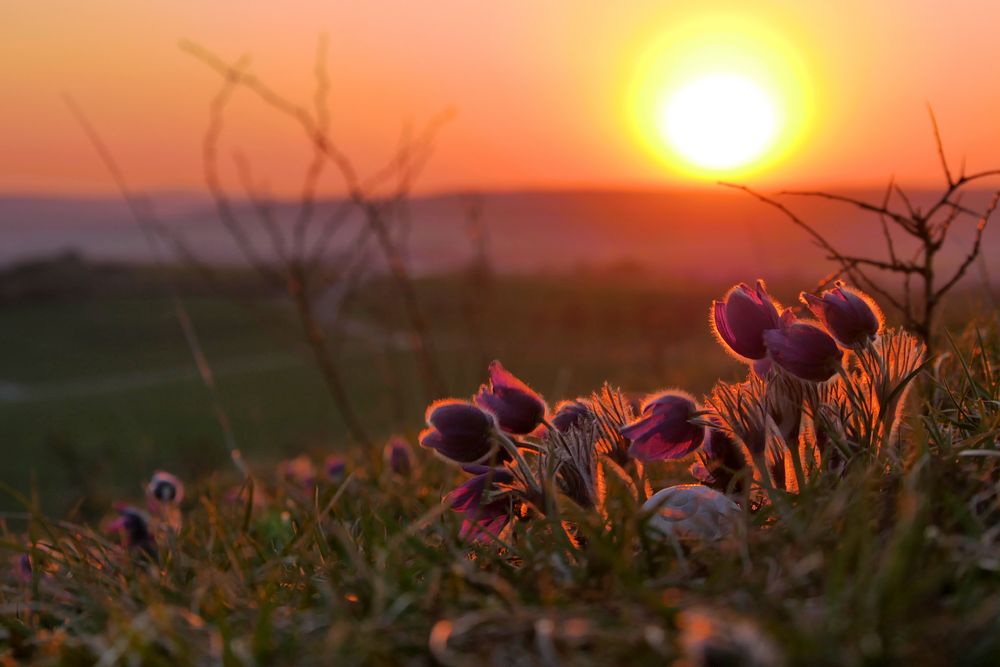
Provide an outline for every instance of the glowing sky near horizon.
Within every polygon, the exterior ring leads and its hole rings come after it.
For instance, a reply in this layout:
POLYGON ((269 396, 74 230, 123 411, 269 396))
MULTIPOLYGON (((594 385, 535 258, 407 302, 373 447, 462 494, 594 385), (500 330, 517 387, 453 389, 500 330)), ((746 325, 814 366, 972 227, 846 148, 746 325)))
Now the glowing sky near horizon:
MULTIPOLYGON (((649 71, 648 54, 680 25, 731 23, 773 36, 759 40, 760 62, 775 70, 792 55, 808 84, 808 104, 782 98, 779 109, 794 125, 808 108, 809 122, 796 130, 798 138, 740 177, 755 184, 882 185, 893 173, 899 181, 927 185, 941 181, 925 106, 933 104, 953 163, 965 156, 970 171, 1000 163, 1000 88, 1000 59, 994 33, 1000 22, 1000 3, 967 0, 943 6, 931 0, 736 3, 635 1, 625 5, 577 0, 495 3, 387 1, 148 0, 9 2, 0 10, 0 192, 109 193, 113 186, 59 96, 69 92, 99 128, 135 188, 201 190, 201 143, 218 77, 180 51, 177 40, 189 37, 229 59, 251 53, 253 71, 295 101, 309 104, 317 35, 328 32, 334 135, 364 174, 376 169, 393 152, 405 123, 418 124, 446 107, 459 113, 443 131, 418 188, 422 190, 688 185, 702 177, 653 149, 653 135, 635 122, 656 105, 636 109, 636 85, 649 71)), ((297 193, 309 154, 296 127, 241 93, 230 109, 223 138, 223 161, 238 149, 254 166, 255 178, 275 194, 297 193)), ((793 97, 800 86, 785 81, 779 88, 793 97)), ((335 192, 339 184, 330 178, 322 189, 335 192)), ((686 37, 697 47, 698 32, 686 37)))

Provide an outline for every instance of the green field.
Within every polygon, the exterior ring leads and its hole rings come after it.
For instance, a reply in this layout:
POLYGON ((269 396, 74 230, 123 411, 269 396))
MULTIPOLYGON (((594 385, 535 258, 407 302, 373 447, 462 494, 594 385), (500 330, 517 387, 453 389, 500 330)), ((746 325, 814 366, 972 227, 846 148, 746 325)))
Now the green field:
MULTIPOLYGON (((228 455, 208 392, 200 381, 170 302, 151 284, 140 294, 104 294, 24 300, 0 306, 0 349, 4 350, 0 381, 17 387, 0 405, 0 438, 8 452, 0 481, 22 491, 36 488, 42 507, 59 514, 79 501, 88 514, 103 511, 115 497, 132 494, 153 469, 165 468, 192 479, 225 467, 228 455)), ((487 361, 498 357, 551 397, 591 392, 606 379, 636 392, 681 384, 695 391, 707 389, 716 376, 739 371, 701 326, 715 290, 707 286, 695 292, 681 286, 620 278, 499 278, 487 294, 471 295, 461 275, 422 280, 418 289, 452 394, 467 395, 484 379, 487 361), (470 334, 470 316, 477 322, 482 336, 470 334)), ((221 296, 199 291, 183 297, 213 369, 238 444, 254 464, 267 465, 296 453, 341 451, 352 447, 288 306, 277 296, 221 296)), ((412 437, 421 426, 427 396, 403 335, 369 336, 357 332, 345 336, 338 355, 354 401, 369 431, 380 439, 396 432, 412 437)), ((349 317, 372 331, 398 334, 407 331, 392 287, 375 282, 363 292, 349 317)), ((0 506, 11 510, 15 503, 4 497, 0 506)))
MULTIPOLYGON (((402 475, 387 468, 379 449, 365 451, 349 439, 284 302, 246 289, 222 294, 189 283, 181 290, 214 372, 235 439, 252 467, 240 497, 230 495, 242 478, 231 465, 210 396, 198 377, 169 301, 147 280, 140 287, 10 300, 0 310, 0 344, 4 345, 0 434, 6 449, 0 546, 14 561, 0 584, 2 659, 47 664, 217 664, 382 664, 873 665, 995 665, 1000 654, 998 433, 1000 428, 1000 339, 996 317, 971 294, 952 302, 948 324, 959 334, 954 345, 942 339, 943 363, 925 367, 912 391, 899 442, 856 450, 844 469, 811 466, 798 488, 757 485, 739 506, 737 527, 723 541, 689 536, 673 545, 657 537, 641 504, 649 491, 692 480, 690 458, 623 468, 601 453, 600 503, 588 509, 562 493, 516 511, 500 543, 470 543, 460 535, 460 517, 441 502, 467 475, 417 447, 413 469, 402 475), (188 485, 176 532, 162 516, 152 522, 153 543, 134 542, 106 529, 116 500, 142 505, 142 486, 157 467, 178 473, 188 485), (335 450, 347 456, 347 476, 310 483, 276 474, 278 460, 306 452, 316 464, 335 450), (980 330, 967 326, 977 311, 980 330)), ((451 394, 468 397, 485 378, 488 360, 498 358, 552 401, 594 390, 606 379, 634 392, 678 385, 700 395, 718 380, 746 377, 709 334, 706 310, 726 286, 679 284, 636 276, 504 277, 475 292, 461 275, 420 279, 418 293, 451 394)), ((408 345, 397 295, 389 284, 374 280, 346 313, 346 335, 329 334, 358 412, 377 442, 396 432, 414 440, 429 398, 408 345)), ((771 286, 785 304, 796 297, 793 287, 771 286)))

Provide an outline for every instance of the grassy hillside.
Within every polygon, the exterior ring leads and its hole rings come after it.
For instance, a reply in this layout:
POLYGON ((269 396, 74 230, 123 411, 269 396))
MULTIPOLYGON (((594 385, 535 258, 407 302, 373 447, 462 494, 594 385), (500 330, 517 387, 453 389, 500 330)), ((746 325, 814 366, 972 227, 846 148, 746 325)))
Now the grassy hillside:
MULTIPOLYGON (((0 587, 0 649, 6 659, 45 664, 174 664, 387 665, 784 665, 995 665, 1000 657, 1000 547, 996 534, 1000 415, 1000 335, 995 321, 961 336, 945 361, 923 374, 902 426, 899 457, 863 452, 845 469, 816 469, 796 491, 759 489, 741 505, 735 530, 722 541, 689 536, 674 544, 653 532, 626 480, 608 473, 600 511, 585 511, 562 497, 544 513, 520 512, 500 542, 469 543, 460 537, 460 517, 440 501, 465 475, 419 450, 409 470, 392 471, 378 452, 351 451, 342 477, 282 472, 263 462, 277 452, 264 446, 252 452, 253 484, 237 487, 239 476, 212 453, 215 475, 190 478, 175 530, 162 518, 152 536, 125 542, 94 527, 45 519, 26 497, 27 533, 7 529, 0 542, 14 560, 0 587)), ((590 338, 607 306, 604 293, 590 289, 576 298, 584 313, 556 328, 547 299, 567 287, 512 283, 505 291, 505 310, 490 322, 506 322, 510 346, 496 349, 551 399, 574 393, 609 369, 662 385, 664 377, 648 356, 624 352, 647 327, 630 325, 590 338), (562 382, 565 392, 548 391, 569 358, 578 370, 562 382)), ((716 345, 667 337, 656 356, 666 362, 668 378, 698 390, 715 371, 729 372, 716 345)), ((135 399, 137 433, 184 432, 186 422, 170 423, 193 383, 141 397, 107 396, 108 406, 135 399)), ((272 428, 302 409, 291 397, 272 405, 281 392, 309 393, 290 376, 287 384, 223 382, 227 398, 260 396, 272 428)), ((228 328, 222 305, 199 304, 199 317, 214 355, 222 355, 228 328)), ((650 463, 642 473, 654 489, 691 479, 685 463, 650 463)), ((457 323, 435 319, 442 341, 456 333, 457 323)), ((423 288, 443 300, 454 291, 447 282, 423 288)), ((144 456, 191 456, 153 445, 144 456)), ((141 497, 139 471, 132 471, 130 501, 141 497)), ((385 304, 376 291, 366 307, 371 314, 385 304)), ((242 439, 253 431, 244 413, 237 429, 242 439)), ((132 457, 126 442, 107 459, 132 457)), ((478 377, 456 385, 463 394, 474 390, 478 377)), ((141 357, 149 362, 170 360, 167 352, 141 357)), ((454 377, 471 372, 455 363, 454 377)), ((374 424, 384 414, 365 412, 374 424)))

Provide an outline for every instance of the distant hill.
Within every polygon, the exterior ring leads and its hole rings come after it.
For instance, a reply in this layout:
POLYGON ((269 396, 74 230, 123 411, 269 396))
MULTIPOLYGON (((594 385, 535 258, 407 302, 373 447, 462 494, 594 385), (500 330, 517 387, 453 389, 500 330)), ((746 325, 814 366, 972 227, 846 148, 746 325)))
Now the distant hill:
MULTIPOLYGON (((735 278, 761 275, 772 278, 803 277, 811 280, 829 268, 822 251, 814 246, 805 234, 770 208, 742 194, 720 188, 697 191, 592 190, 499 192, 478 195, 494 268, 502 272, 568 271, 632 266, 652 275, 735 278)), ((0 264, 74 250, 91 259, 145 261, 151 257, 148 245, 121 201, 114 198, 0 197, 0 264)), ((401 231, 413 269, 422 273, 450 270, 469 262, 474 254, 465 216, 471 196, 458 193, 415 198, 410 202, 408 222, 401 231)), ((230 264, 240 262, 238 250, 217 219, 212 203, 200 196, 174 193, 154 196, 153 201, 162 223, 205 261, 230 264)), ((787 198, 788 205, 849 252, 880 252, 884 245, 877 219, 860 211, 813 199, 787 198)), ((943 266, 954 266, 965 254, 975 223, 967 218, 954 226, 953 241, 946 247, 943 266)), ((1000 279, 1000 216, 987 231, 983 252, 994 281, 1000 279)), ((272 250, 248 203, 236 207, 254 244, 266 256, 272 250)), ((346 248, 362 221, 355 215, 343 223, 330 244, 334 250, 346 248)), ((294 202, 276 201, 270 205, 279 224, 292 224, 297 208, 294 202)), ((317 205, 316 223, 329 217, 342 202, 327 199, 317 205)), ((989 193, 970 193, 964 203, 972 208, 984 205, 989 193)), ((882 198, 879 191, 856 191, 849 194, 875 202, 882 198)), ((917 202, 931 195, 917 192, 917 202)), ((376 251, 372 261, 382 261, 376 251)))

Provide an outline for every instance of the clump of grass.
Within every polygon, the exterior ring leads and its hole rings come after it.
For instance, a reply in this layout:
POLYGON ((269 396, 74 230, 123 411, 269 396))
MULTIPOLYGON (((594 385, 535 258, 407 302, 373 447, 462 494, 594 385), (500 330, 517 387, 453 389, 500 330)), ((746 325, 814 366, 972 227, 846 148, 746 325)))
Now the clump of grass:
MULTIPOLYGON (((632 398, 609 387, 564 409, 584 419, 535 416, 530 389, 501 374, 479 391, 477 404, 504 413, 506 428, 525 432, 533 420, 541 430, 520 434, 493 428, 474 462, 518 476, 495 481, 522 487, 502 530, 469 531, 470 517, 441 502, 468 475, 407 446, 407 466, 393 464, 393 451, 357 451, 328 467, 300 458, 270 473, 250 462, 251 475, 241 480, 235 472, 189 483, 181 495, 152 483, 147 524, 153 547, 138 543, 119 519, 112 531, 45 518, 32 498, 19 497, 26 510, 5 525, 1 543, 12 557, 1 590, 0 642, 6 658, 44 664, 316 664, 336 660, 346 664, 751 664, 995 664, 1000 656, 1000 331, 995 321, 968 330, 930 364, 897 367, 893 387, 913 374, 907 412, 880 419, 901 394, 859 380, 879 374, 878 346, 903 344, 886 334, 857 346, 831 381, 799 386, 774 368, 747 382, 789 382, 816 421, 792 427, 771 413, 762 467, 748 456, 744 484, 726 484, 747 523, 734 540, 657 539, 641 504, 653 489, 690 478, 686 459, 637 462, 628 450, 646 431, 627 430, 639 421, 632 398), (793 468, 780 485, 774 477, 774 442, 816 445, 824 418, 830 445, 799 481, 793 468), (879 409, 837 429, 831 415, 851 402, 879 409)), ((748 444, 712 396, 687 422, 725 432, 736 444, 748 444)), ((672 393, 659 405, 683 405, 683 395, 672 393)), ((431 420, 442 437, 449 436, 446 421, 431 420)))

